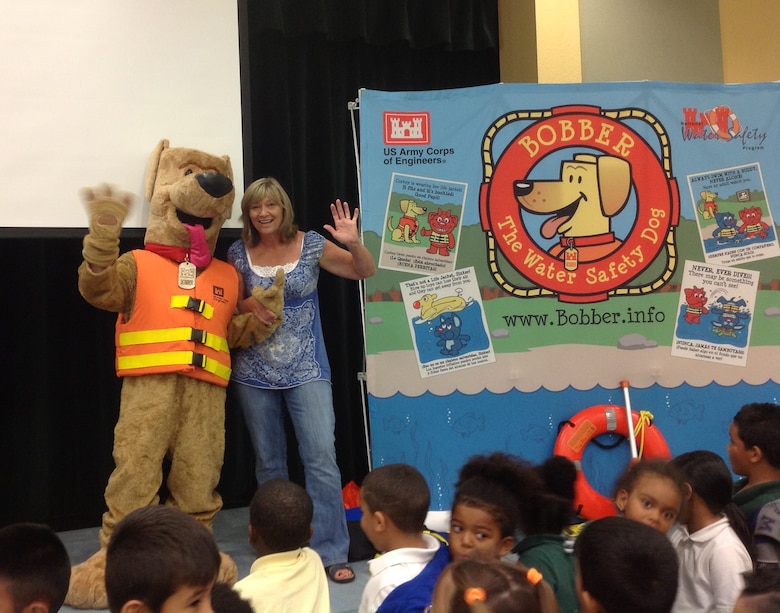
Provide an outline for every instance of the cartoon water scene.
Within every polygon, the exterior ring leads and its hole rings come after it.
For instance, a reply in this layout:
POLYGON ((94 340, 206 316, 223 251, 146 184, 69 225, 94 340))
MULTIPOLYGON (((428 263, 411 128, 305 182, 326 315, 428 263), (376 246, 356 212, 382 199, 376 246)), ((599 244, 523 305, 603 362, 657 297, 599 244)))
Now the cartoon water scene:
POLYGON ((475 274, 473 267, 401 283, 401 291, 413 341, 416 351, 421 377, 427 377, 495 361, 475 274))
POLYGON ((411 271, 425 275, 436 274, 454 270, 457 257, 463 207, 467 193, 467 184, 430 178, 393 173, 388 197, 379 263, 382 268, 411 271))
POLYGON ((712 265, 688 261, 685 268, 671 355, 743 366, 747 363, 747 358, 751 326, 755 309, 759 275, 757 271, 712 265))
POLYGON ((728 265, 772 257, 780 255, 780 250, 759 163, 716 170, 688 176, 688 182, 706 262, 728 265))

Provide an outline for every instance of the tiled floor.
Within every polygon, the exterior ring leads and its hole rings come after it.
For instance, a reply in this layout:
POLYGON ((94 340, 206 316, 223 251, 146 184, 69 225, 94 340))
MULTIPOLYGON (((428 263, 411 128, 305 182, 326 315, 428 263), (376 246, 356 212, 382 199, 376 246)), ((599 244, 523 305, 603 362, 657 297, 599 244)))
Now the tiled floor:
MULTIPOLYGON (((239 578, 245 577, 248 573, 255 556, 247 540, 248 508, 241 508, 220 511, 214 520, 214 535, 220 550, 230 555, 238 566, 239 578)), ((350 584, 339 584, 329 583, 332 613, 348 613, 357 611, 363 589, 368 579, 367 562, 362 561, 351 563, 357 579, 350 584)), ((73 565, 83 561, 98 549, 98 528, 62 532, 60 535, 69 553, 73 565)), ((70 613, 78 610, 65 606, 60 610, 70 613)))

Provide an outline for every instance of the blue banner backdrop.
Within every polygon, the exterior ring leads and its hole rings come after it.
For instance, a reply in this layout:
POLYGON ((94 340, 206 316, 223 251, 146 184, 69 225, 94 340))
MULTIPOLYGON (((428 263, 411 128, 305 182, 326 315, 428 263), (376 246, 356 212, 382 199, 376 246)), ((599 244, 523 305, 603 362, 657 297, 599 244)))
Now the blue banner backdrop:
MULTIPOLYGON (((412 92, 360 91, 361 216, 365 242, 379 264, 378 274, 366 281, 366 339, 371 451, 374 466, 401 461, 418 466, 431 485, 433 509, 448 509, 459 466, 472 454, 501 450, 538 462, 552 454, 561 424, 588 406, 630 403, 635 411, 649 411, 673 454, 702 447, 724 455, 729 422, 742 403, 777 400, 780 377, 780 252, 774 220, 780 196, 780 84, 723 85, 640 82, 551 85, 505 84, 453 90, 412 92)), ((579 451, 589 483, 606 496, 631 455, 619 436, 607 434, 598 440, 617 445, 608 451, 588 443, 579 451)))

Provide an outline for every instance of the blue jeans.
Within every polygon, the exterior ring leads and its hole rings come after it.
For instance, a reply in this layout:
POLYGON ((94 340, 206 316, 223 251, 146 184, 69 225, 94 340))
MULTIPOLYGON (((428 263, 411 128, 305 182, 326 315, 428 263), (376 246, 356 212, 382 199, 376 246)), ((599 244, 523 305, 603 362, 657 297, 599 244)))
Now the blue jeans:
POLYGON ((286 407, 294 427, 299 453, 304 468, 305 488, 314 502, 313 533, 310 545, 321 557, 325 566, 344 562, 348 560, 349 540, 341 489, 341 475, 336 462, 335 445, 335 420, 331 386, 329 381, 317 380, 291 388, 275 390, 262 389, 240 384, 234 386, 253 445, 256 461, 255 473, 258 485, 272 478, 288 479, 286 435, 284 425, 284 407, 286 407))

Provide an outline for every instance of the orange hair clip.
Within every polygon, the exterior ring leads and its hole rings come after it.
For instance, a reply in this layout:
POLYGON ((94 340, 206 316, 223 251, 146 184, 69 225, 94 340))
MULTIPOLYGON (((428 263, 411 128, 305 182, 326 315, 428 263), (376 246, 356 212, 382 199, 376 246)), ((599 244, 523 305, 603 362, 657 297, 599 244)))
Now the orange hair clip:
POLYGON ((484 589, 479 587, 475 587, 473 588, 468 588, 464 590, 464 600, 467 604, 471 605, 475 602, 480 601, 486 601, 486 593, 484 589))
POLYGON ((544 578, 541 572, 534 568, 529 568, 526 575, 527 580, 533 585, 537 585, 544 578))

